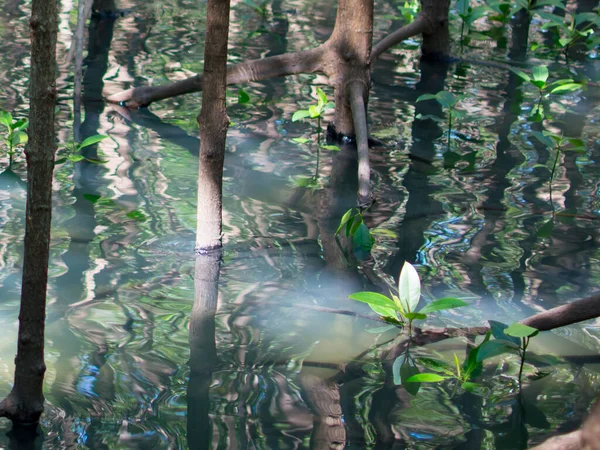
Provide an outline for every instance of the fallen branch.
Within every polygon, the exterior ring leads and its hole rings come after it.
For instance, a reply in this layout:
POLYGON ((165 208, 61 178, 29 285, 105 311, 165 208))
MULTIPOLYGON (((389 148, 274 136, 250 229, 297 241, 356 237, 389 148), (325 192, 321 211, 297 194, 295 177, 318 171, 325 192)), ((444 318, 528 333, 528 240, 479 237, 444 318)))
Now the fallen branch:
MULTIPOLYGON (((325 44, 310 50, 294 53, 288 53, 228 66, 227 71, 227 84, 231 85, 263 80, 278 77, 302 73, 313 73, 321 70, 323 56, 326 50, 326 45, 325 44)), ((133 109, 146 106, 156 101, 181 95, 201 91, 203 87, 203 75, 199 74, 183 80, 168 84, 157 86, 144 86, 130 89, 108 96, 107 101, 115 103, 127 103, 128 107, 133 109)))
POLYGON ((569 325, 587 320, 594 319, 600 316, 600 293, 593 296, 575 301, 571 303, 557 307, 551 309, 535 315, 520 322, 524 324, 535 328, 541 331, 546 331, 569 325))
POLYGON ((365 98, 367 94, 366 87, 361 81, 354 81, 348 87, 349 91, 350 103, 358 152, 358 198, 360 204, 370 204, 371 200, 370 189, 370 168, 369 157, 368 134, 367 122, 365 104, 365 98))

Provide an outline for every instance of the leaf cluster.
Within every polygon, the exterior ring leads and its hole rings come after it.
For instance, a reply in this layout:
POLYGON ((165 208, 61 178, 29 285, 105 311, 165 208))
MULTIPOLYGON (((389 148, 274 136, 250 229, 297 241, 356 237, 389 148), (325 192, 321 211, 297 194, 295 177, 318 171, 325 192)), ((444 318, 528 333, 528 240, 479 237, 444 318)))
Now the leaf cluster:
POLYGON ((87 158, 81 154, 82 149, 95 144, 109 137, 105 135, 94 135, 87 138, 79 144, 72 142, 66 145, 64 149, 58 151, 62 153, 66 153, 66 155, 56 159, 55 164, 58 165, 67 162, 76 163, 85 160, 89 162, 99 164, 108 162, 108 161, 91 159, 87 158))
POLYGON ((8 149, 7 152, 11 157, 16 153, 16 149, 18 146, 26 144, 28 141, 28 136, 25 131, 29 124, 28 119, 24 118, 20 119, 14 119, 11 114, 5 111, 0 111, 0 124, 4 125, 7 130, 6 134, 1 138, 8 149))

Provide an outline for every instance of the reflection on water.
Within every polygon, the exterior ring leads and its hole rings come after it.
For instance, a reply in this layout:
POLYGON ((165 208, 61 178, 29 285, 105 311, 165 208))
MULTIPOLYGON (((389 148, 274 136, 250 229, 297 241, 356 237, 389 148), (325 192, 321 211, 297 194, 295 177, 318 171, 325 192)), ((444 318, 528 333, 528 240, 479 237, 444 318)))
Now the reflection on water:
MULTIPOLYGON (((475 326, 490 318, 509 322, 592 293, 598 281, 598 105, 592 92, 551 100, 551 107, 569 106, 552 125, 591 143, 585 154, 564 154, 553 190, 554 208, 566 212, 549 239, 536 237, 537 229, 552 213, 545 165, 555 156, 528 137, 539 125, 523 120, 533 98, 515 75, 497 69, 467 64, 439 66, 418 63, 418 49, 396 49, 375 65, 370 111, 373 134, 384 144, 372 150, 374 191, 378 200, 366 216, 370 226, 391 232, 378 239, 373 256, 359 268, 345 260, 333 236, 342 214, 355 204, 357 164, 353 149, 317 154, 315 146, 294 144, 290 137, 315 137, 309 124, 289 121, 295 110, 308 104, 316 76, 300 76, 249 85, 250 105, 239 105, 232 87, 229 113, 235 125, 229 131, 224 186, 225 247, 221 264, 193 259, 199 95, 167 100, 142 111, 126 113, 101 101, 101 96, 134 85, 167 82, 201 70, 203 7, 189 2, 141 2, 130 0, 118 3, 125 15, 95 14, 88 28, 81 137, 108 133, 110 139, 87 149, 86 157, 108 159, 105 165, 82 163, 56 170, 48 316, 45 448, 392 448, 516 448, 542 440, 548 430, 576 428, 596 391, 597 329, 592 325, 574 327, 536 339, 533 351, 568 356, 578 364, 537 364, 548 376, 530 381, 522 396, 515 396, 516 364, 509 358, 485 368, 494 395, 484 398, 426 385, 415 398, 393 382, 392 367, 396 357, 408 351, 391 331, 379 331, 367 308, 346 298, 351 292, 393 284, 405 260, 417 264, 428 297, 457 294, 475 306, 441 315, 432 325, 475 326), (420 94, 445 89, 468 94, 461 107, 469 114, 458 124, 452 149, 447 150, 443 125, 418 117, 444 114, 435 102, 413 103, 420 94), (314 177, 315 187, 298 188, 298 177, 314 177)), ((322 41, 332 29, 333 5, 273 0, 264 18, 240 2, 233 9, 230 60, 235 61, 306 48, 322 41)), ((19 162, 0 174, 0 328, 0 397, 9 392, 16 344, 24 206, 24 163, 19 162)), ((29 1, 0 1, 9 19, 0 31, 5 38, 0 67, 9 83, 1 96, 2 108, 26 115, 29 1)), ((60 141, 72 140, 72 77, 65 67, 60 75, 60 141)), ((456 339, 410 348, 411 357, 465 355, 466 341, 456 339)), ((73 4, 63 2, 59 56, 64 57, 71 42, 73 4)), ((491 51, 494 57, 524 60, 526 47, 516 44, 491 51)), ((575 62, 571 69, 593 80, 598 62, 575 62)), ((0 447, 8 446, 8 422, 0 422, 0 447)), ((377 15, 393 14, 392 5, 377 5, 377 15)), ((377 22, 378 36, 388 30, 389 20, 377 22)), ((527 37, 528 23, 517 29, 527 37)))

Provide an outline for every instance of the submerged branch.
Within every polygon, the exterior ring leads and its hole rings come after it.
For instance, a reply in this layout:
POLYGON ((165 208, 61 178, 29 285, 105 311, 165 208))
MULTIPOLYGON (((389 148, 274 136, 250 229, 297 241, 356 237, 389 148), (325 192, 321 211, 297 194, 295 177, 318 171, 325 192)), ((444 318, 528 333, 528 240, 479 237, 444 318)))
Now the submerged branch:
POLYGON ((523 324, 533 327, 541 331, 545 331, 600 317, 600 294, 581 299, 565 305, 559 306, 535 315, 522 321, 523 324))
POLYGON ((376 44, 373 47, 371 54, 371 59, 374 60, 378 59, 381 54, 395 45, 411 37, 421 34, 429 29, 431 25, 429 19, 423 14, 419 14, 417 18, 411 23, 389 34, 376 44))
POLYGON ((355 134, 356 138, 358 154, 358 180, 359 190, 358 195, 360 204, 367 204, 371 202, 370 187, 370 170, 368 140, 368 131, 365 105, 366 87, 362 81, 353 81, 348 87, 355 134))
MULTIPOLYGON (((227 67, 227 84, 231 85, 263 80, 278 77, 303 73, 313 73, 320 70, 325 47, 322 45, 313 49, 295 53, 288 53, 232 65, 227 67)), ((126 90, 109 96, 107 100, 114 103, 127 103, 128 107, 133 109, 146 106, 156 101, 181 95, 201 91, 203 87, 203 75, 199 74, 183 80, 159 86, 143 86, 126 90)))

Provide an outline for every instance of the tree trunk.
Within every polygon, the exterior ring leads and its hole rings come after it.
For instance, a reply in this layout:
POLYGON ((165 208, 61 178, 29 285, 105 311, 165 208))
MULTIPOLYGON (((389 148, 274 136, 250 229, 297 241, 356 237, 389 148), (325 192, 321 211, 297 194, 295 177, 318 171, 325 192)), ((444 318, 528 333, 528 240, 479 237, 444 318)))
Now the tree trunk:
POLYGON ((424 59, 437 60, 445 60, 449 57, 450 51, 449 20, 448 21, 449 5, 449 0, 421 0, 422 8, 422 12, 429 20, 431 24, 427 32, 423 32, 422 51, 422 56, 424 59))
POLYGON ((57 28, 58 0, 33 0, 30 23, 31 35, 30 123, 29 132, 30 139, 26 151, 28 188, 27 195, 23 272, 19 329, 14 386, 8 397, 0 405, 0 416, 8 417, 15 424, 33 424, 38 422, 44 406, 43 379, 46 368, 44 361, 44 333, 51 219, 52 184, 55 149, 55 130, 54 125, 56 96, 56 52, 57 28))
POLYGON ((198 119, 201 130, 200 156, 198 186, 198 218, 196 240, 196 252, 201 253, 222 247, 222 183, 226 137, 229 120, 226 110, 227 60, 227 49, 230 5, 229 0, 209 0, 207 6, 207 22, 204 64, 204 71, 202 109, 198 119))
POLYGON ((339 0, 334 30, 326 45, 330 51, 323 61, 323 70, 329 77, 330 85, 334 87, 335 93, 335 117, 334 121, 335 131, 341 136, 354 136, 355 132, 350 102, 349 90, 352 83, 359 83, 363 85, 364 103, 366 109, 370 87, 370 65, 373 28, 373 0, 339 0))

